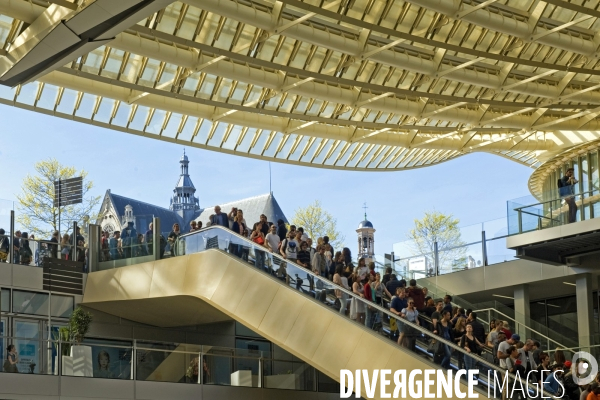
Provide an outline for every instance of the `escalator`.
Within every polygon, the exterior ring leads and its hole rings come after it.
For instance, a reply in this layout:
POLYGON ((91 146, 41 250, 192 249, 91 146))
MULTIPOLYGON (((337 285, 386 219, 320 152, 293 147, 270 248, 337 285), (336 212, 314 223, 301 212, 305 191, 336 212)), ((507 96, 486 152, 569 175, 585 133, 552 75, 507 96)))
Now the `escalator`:
MULTIPOLYGON (((553 326, 549 327, 542 324, 527 317, 521 316, 517 317, 515 310, 510 308, 505 305, 495 301, 474 304, 444 288, 438 286, 428 280, 427 285, 430 296, 435 299, 442 299, 447 294, 452 296, 452 305, 467 310, 472 310, 477 312, 478 318, 484 325, 489 326, 490 320, 500 320, 507 321, 516 334, 518 331, 522 337, 539 341, 546 351, 558 348, 573 348, 579 346, 577 338, 577 333, 569 327, 553 321, 553 326)), ((399 280, 404 279, 408 282, 412 277, 411 275, 394 268, 394 272, 397 276, 399 280)), ((377 271, 383 275, 386 266, 376 261, 375 262, 377 271)))
MULTIPOLYGON (((406 370, 408 375, 410 371, 437 368, 426 349, 429 342, 435 339, 454 349, 455 353, 466 354, 464 350, 433 335, 427 330, 403 321, 413 331, 414 353, 397 345, 385 336, 354 321, 339 312, 335 291, 341 291, 347 298, 373 308, 381 315, 392 317, 389 311, 368 302, 297 265, 266 252, 264 248, 221 227, 211 227, 179 238, 177 245, 179 257, 89 273, 82 305, 139 322, 157 326, 182 326, 198 323, 209 315, 211 320, 234 319, 311 365, 338 382, 341 369, 371 371, 375 369, 406 370)), ((480 397, 487 397, 486 374, 481 372, 478 386, 480 397)), ((481 358, 479 365, 481 370, 501 370, 481 358)), ((460 389, 465 393, 467 389, 464 381, 460 389)))

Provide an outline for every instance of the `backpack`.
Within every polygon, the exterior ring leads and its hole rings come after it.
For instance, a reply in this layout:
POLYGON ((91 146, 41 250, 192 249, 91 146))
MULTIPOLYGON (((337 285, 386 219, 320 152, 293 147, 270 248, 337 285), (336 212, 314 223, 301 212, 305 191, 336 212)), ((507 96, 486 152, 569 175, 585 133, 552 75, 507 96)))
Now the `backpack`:
POLYGON ((21 263, 30 263, 31 261, 32 256, 32 252, 28 247, 22 246, 21 246, 19 250, 20 260, 21 258, 21 263))

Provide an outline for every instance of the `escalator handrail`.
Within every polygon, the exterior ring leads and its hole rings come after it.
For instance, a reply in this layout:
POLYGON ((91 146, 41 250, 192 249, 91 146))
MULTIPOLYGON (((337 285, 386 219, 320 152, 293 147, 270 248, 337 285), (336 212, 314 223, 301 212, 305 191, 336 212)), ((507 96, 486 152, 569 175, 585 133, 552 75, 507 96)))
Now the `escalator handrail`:
MULTIPOLYGON (((353 298, 364 303, 366 307, 372 307, 383 313, 387 314, 390 318, 394 318, 401 321, 404 325, 408 324, 412 328, 417 330, 426 336, 434 339, 470 357, 475 357, 476 355, 467 352, 462 348, 451 341, 449 341, 442 337, 433 333, 417 324, 411 322, 392 313, 388 310, 378 305, 374 302, 370 302, 358 296, 354 293, 316 274, 309 270, 282 257, 276 253, 271 253, 265 246, 260 246, 264 248, 265 253, 270 253, 272 257, 277 257, 282 261, 298 268, 314 278, 321 280, 326 280, 328 285, 333 286, 335 290, 340 290, 353 298)), ((207 233, 213 230, 220 231, 233 236, 244 242, 250 246, 258 247, 259 245, 229 229, 219 225, 202 228, 201 230, 182 235, 177 238, 177 244, 189 237, 207 233)), ((517 378, 514 374, 509 373, 498 366, 489 362, 481 357, 477 357, 477 361, 502 374, 507 373, 514 380, 519 379, 524 386, 529 388, 531 384, 521 378, 517 378)))
POLYGON ((552 339, 541 333, 535 330, 524 324, 517 321, 513 318, 494 308, 484 308, 486 309, 474 310, 472 311, 480 313, 478 312, 492 311, 506 318, 516 323, 514 324, 519 324, 526 328, 526 329, 539 335, 543 338, 557 345, 561 348, 567 349, 566 348, 568 347, 552 339))
MULTIPOLYGON (((559 347, 563 348, 567 348, 569 347, 543 334, 527 325, 520 323, 513 317, 511 317, 504 313, 494 308, 488 308, 473 310, 473 312, 482 312, 490 310, 497 313, 517 324, 517 323, 521 325, 526 329, 539 335, 546 340, 555 344, 559 347)), ((475 305, 470 303, 459 296, 451 293, 442 288, 438 287, 436 288, 445 292, 450 295, 454 298, 458 298, 468 304, 468 306, 463 306, 453 300, 451 303, 454 306, 461 308, 475 308, 475 305)), ((400 275, 403 279, 407 280, 407 277, 400 275)), ((376 266, 378 264, 383 267, 381 263, 376 262, 376 266)), ((398 272, 395 272, 398 277, 398 272)), ((421 289, 423 287, 418 285, 421 289)), ((439 292, 438 297, 439 299, 439 292)))

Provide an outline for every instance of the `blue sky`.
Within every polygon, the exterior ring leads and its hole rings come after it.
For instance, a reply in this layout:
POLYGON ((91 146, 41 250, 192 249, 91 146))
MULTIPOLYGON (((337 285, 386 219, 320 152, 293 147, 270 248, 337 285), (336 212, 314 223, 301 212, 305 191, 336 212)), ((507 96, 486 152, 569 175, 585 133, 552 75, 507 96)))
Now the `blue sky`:
MULTIPOLYGON (((337 218, 339 230, 347 237, 345 242, 355 254, 355 229, 363 217, 362 203, 367 202, 369 219, 376 229, 375 246, 377 254, 390 253, 393 243, 405 240, 416 218, 421 218, 425 211, 434 210, 455 215, 465 226, 506 216, 506 200, 528 195, 527 182, 532 169, 500 157, 483 153, 474 153, 432 167, 396 172, 360 172, 329 170, 272 163, 272 182, 274 195, 287 216, 291 218, 295 210, 319 199, 324 207, 337 218)), ((0 105, 1 136, 0 147, 0 169, 2 176, 0 199, 15 200, 23 178, 32 171, 35 162, 50 157, 57 158, 61 163, 86 169, 94 182, 96 195, 102 195, 109 188, 115 193, 168 207, 170 195, 179 175, 179 161, 183 146, 96 127, 7 106, 0 105)), ((190 175, 196 187, 201 206, 209 206, 269 192, 269 167, 268 162, 193 148, 185 148, 190 160, 190 175)))

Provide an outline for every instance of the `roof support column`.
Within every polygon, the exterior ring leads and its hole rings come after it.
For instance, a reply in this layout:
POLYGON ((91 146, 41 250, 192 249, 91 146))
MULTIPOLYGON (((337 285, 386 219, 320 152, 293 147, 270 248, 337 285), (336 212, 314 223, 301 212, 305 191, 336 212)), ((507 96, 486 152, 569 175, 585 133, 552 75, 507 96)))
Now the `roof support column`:
POLYGON ((576 294, 577 316, 579 343, 580 347, 585 351, 585 347, 592 345, 593 321, 593 296, 592 273, 585 273, 577 276, 576 281, 576 294))
POLYGON ((514 297, 515 315, 516 325, 515 330, 521 337, 523 341, 530 336, 530 332, 527 332, 526 327, 530 325, 530 303, 529 288, 527 284, 516 285, 514 289, 514 297))

